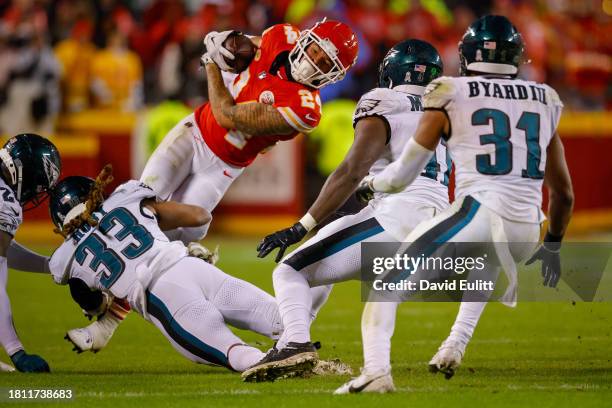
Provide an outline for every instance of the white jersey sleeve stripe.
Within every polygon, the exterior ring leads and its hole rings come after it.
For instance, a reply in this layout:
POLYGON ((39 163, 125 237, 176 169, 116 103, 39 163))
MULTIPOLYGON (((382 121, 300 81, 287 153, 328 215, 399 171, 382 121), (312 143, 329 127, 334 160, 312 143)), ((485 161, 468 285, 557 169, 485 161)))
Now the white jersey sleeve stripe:
POLYGON ((301 120, 297 114, 289 107, 278 107, 277 109, 290 126, 299 132, 306 133, 310 133, 315 127, 310 126, 301 120))

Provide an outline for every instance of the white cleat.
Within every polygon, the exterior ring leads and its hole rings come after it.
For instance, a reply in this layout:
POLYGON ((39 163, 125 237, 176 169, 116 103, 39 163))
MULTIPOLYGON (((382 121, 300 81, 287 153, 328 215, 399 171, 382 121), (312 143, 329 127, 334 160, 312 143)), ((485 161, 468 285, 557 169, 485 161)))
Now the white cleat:
POLYGON ((110 312, 108 312, 96 321, 85 327, 69 330, 64 338, 69 341, 74 345, 73 351, 80 353, 87 351, 97 352, 105 347, 113 336, 115 330, 120 322, 120 320, 110 314, 110 312))
POLYGON ((333 395, 340 395, 365 392, 374 393, 387 393, 394 392, 395 388, 390 371, 378 371, 371 373, 367 372, 367 370, 362 370, 361 374, 357 377, 352 379, 334 391, 333 395))
POLYGON ((465 346, 455 341, 445 340, 439 348, 436 354, 434 355, 429 363, 429 371, 433 373, 440 372, 444 374, 446 379, 451 379, 456 370, 461 364, 465 350, 465 346))
POLYGON ((0 372, 14 372, 15 370, 16 369, 12 366, 2 362, 0 362, 0 372))

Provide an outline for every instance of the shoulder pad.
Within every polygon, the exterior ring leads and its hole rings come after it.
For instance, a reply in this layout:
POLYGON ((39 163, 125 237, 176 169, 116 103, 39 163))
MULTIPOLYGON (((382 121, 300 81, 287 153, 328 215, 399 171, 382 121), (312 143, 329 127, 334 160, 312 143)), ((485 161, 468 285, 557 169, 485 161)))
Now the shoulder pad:
POLYGON ((397 111, 398 105, 397 101, 393 98, 395 95, 391 89, 385 88, 375 88, 362 96, 358 102, 353 117, 353 126, 355 126, 358 120, 367 117, 376 116, 380 116, 384 117, 397 111))
POLYGON ((425 90, 423 98, 424 108, 439 109, 443 109, 454 96, 456 92, 456 87, 452 77, 440 77, 428 84, 425 90))
POLYGON ((553 106, 563 107, 564 105, 559 96, 556 90, 550 86, 546 84, 544 84, 545 87, 549 96, 549 100, 550 100, 553 106))
POLYGON ((5 232, 12 236, 14 236, 23 219, 22 210, 21 206, 17 200, 12 189, 7 186, 3 181, 0 185, 0 230, 5 232))
POLYGON ((140 201, 147 198, 156 198, 157 196, 154 190, 147 185, 137 180, 131 180, 117 187, 106 201, 111 203, 113 205, 120 205, 126 203, 140 201))

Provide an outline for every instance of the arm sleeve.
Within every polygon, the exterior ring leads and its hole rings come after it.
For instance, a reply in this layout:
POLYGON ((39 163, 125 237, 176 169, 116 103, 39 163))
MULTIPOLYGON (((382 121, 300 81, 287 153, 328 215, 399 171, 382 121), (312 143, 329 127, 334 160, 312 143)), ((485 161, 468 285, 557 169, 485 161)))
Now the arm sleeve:
POLYGON ((32 251, 12 239, 7 253, 8 267, 10 268, 28 272, 43 273, 49 273, 49 258, 32 251))
POLYGON ((400 157, 375 176, 371 182, 371 185, 375 191, 380 192, 394 193, 402 190, 408 185, 412 183, 421 172, 430 159, 434 152, 429 150, 422 146, 411 138, 405 145, 400 157))
POLYGON ((71 295, 73 299, 83 310, 88 311, 95 310, 99 308, 103 301, 103 293, 99 290, 92 290, 83 280, 76 278, 70 278, 68 281, 71 295))

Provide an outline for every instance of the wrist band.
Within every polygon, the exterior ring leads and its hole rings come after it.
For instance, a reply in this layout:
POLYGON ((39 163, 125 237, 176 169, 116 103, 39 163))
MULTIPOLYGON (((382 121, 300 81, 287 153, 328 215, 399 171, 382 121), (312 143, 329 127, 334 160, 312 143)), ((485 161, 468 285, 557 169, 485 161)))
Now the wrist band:
POLYGON ((563 236, 556 236, 547 231, 547 232, 544 238, 543 245, 547 250, 554 252, 559 252, 561 247, 561 242, 563 238, 563 236))
POLYGON ((317 224, 316 220, 309 214, 311 213, 306 213, 299 221, 306 230, 309 231, 313 229, 317 224))
POLYGON ((544 238, 544 242, 556 242, 560 243, 562 241, 563 237, 563 235, 558 236, 554 235, 548 231, 547 232, 544 238))

